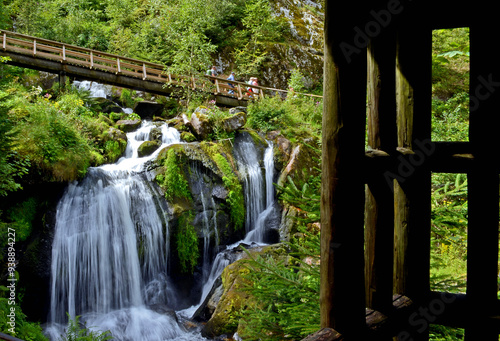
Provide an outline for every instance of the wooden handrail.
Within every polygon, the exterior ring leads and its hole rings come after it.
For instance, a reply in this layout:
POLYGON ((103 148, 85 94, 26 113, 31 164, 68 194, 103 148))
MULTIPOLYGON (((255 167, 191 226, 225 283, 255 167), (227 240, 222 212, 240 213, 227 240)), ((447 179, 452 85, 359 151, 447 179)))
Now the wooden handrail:
MULTIPOLYGON (((195 90, 210 91, 205 85, 202 79, 191 76, 173 75, 165 72, 163 65, 117 55, 78 46, 3 30, 0 30, 1 44, 3 50, 19 54, 28 54, 39 59, 45 59, 58 61, 64 64, 71 64, 95 70, 101 70, 119 75, 124 75, 144 80, 175 85, 188 86, 195 90)), ((249 84, 206 75, 205 77, 213 82, 215 86, 215 93, 230 97, 245 99, 264 97, 264 91, 287 93, 291 91, 249 84), (248 87, 261 90, 257 93, 247 94, 248 87)), ((294 92, 295 94, 319 98, 323 96, 294 92)))

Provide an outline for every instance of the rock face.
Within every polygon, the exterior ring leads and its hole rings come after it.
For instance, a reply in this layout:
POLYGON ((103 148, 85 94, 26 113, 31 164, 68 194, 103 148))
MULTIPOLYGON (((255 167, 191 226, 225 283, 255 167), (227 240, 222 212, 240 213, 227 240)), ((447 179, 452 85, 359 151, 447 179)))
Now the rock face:
POLYGON ((140 101, 135 104, 133 110, 133 112, 137 114, 143 119, 151 119, 155 116, 160 116, 162 113, 164 106, 164 105, 157 103, 158 102, 143 100, 145 101, 140 101))
MULTIPOLYGON (((248 254, 244 254, 241 259, 227 266, 224 270, 221 276, 221 285, 213 290, 213 298, 209 296, 208 301, 214 300, 218 302, 214 311, 211 317, 202 329, 202 334, 206 337, 215 337, 223 334, 232 335, 237 331, 239 324, 239 312, 246 307, 252 307, 252 298, 248 292, 244 290, 247 285, 252 285, 243 276, 250 271, 246 264, 249 258, 248 254), (222 295, 217 300, 217 294, 222 289, 222 295)), ((276 259, 281 259, 287 255, 286 251, 281 244, 253 248, 249 250, 251 256, 254 258, 264 254, 269 255, 276 259)))

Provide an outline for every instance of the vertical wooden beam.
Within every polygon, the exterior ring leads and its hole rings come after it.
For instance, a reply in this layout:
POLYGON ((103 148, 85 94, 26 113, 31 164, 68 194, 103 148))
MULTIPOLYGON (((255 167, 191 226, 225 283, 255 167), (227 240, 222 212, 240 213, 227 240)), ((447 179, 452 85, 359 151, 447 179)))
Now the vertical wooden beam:
POLYGON ((2 45, 4 52, 6 49, 6 44, 7 40, 6 33, 3 33, 3 41, 2 45))
MULTIPOLYGON (((430 199, 431 175, 427 161, 434 150, 430 139, 431 125, 431 83, 432 31, 422 20, 425 16, 425 6, 421 3, 406 4, 397 32, 396 75, 397 118, 398 130, 398 147, 408 151, 398 159, 396 169, 397 177, 394 181, 395 199, 394 212, 395 216, 394 255, 394 291, 405 295, 414 301, 417 307, 427 308, 427 298, 430 292, 429 274, 430 268, 430 222, 431 204, 430 199)), ((428 323, 424 326, 410 323, 402 329, 406 339, 421 340, 428 340, 428 323)))
POLYGON ((143 80, 146 80, 147 78, 146 66, 144 62, 143 64, 143 80))
MULTIPOLYGON (((372 173, 368 179, 366 188, 365 211, 365 282, 367 307, 380 311, 387 314, 392 310, 393 284, 393 251, 394 229, 394 199, 392 183, 387 183, 385 178, 384 169, 369 169, 372 173)), ((392 27, 388 27, 385 31, 371 41, 368 50, 368 147, 394 154, 397 146, 396 123, 395 75, 396 45, 395 32, 392 27)))
POLYGON ((366 27, 369 1, 347 2, 325 1, 324 92, 324 106, 322 136, 322 181, 321 204, 321 282, 320 295, 321 327, 332 327, 346 337, 354 339, 361 339, 365 329, 364 261, 364 191, 363 166, 366 114, 366 44, 356 40, 357 29, 366 27))
POLYGON ((94 65, 94 62, 93 51, 90 51, 90 69, 93 69, 94 65))
POLYGON ((36 56, 37 50, 37 46, 36 39, 34 39, 33 42, 33 55, 36 56))
MULTIPOLYGON (((498 128, 500 121, 498 113, 500 106, 500 67, 497 60, 491 53, 489 38, 500 31, 493 17, 488 18, 485 12, 486 17, 482 17, 481 24, 470 28, 471 61, 470 84, 470 123, 469 138, 475 157, 476 164, 468 175, 468 238, 467 261, 467 298, 470 303, 469 311, 476 312, 474 320, 470 321, 470 325, 466 330, 466 341, 478 340, 486 341, 498 340, 497 330, 493 327, 484 322, 484 317, 498 314, 495 310, 497 303, 498 285, 497 281, 498 269, 499 165, 499 161, 496 155, 500 144, 498 140, 498 128)), ((485 7, 487 12, 494 13, 494 9, 485 7)))
POLYGON ((65 45, 63 45, 62 48, 62 61, 65 62, 66 60, 66 54, 65 45))

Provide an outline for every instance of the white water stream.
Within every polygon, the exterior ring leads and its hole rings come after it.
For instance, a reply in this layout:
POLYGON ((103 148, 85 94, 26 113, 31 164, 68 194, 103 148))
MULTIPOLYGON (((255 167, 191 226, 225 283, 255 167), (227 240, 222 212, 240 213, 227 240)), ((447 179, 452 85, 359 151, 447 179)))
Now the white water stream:
POLYGON ((139 130, 127 134, 129 142, 126 155, 115 164, 89 169, 88 175, 81 182, 70 184, 58 206, 52 254, 51 303, 47 334, 55 341, 62 333, 67 320, 66 311, 73 318, 79 314, 88 327, 98 330, 110 330, 115 340, 137 340, 150 341, 173 340, 204 340, 198 333, 186 331, 177 321, 174 313, 162 314, 148 308, 168 303, 170 294, 167 273, 167 259, 169 243, 168 226, 164 211, 159 209, 147 180, 141 173, 145 163, 154 158, 162 148, 172 143, 180 143, 180 137, 178 131, 165 125, 161 127, 163 134, 162 145, 155 154, 142 158, 137 158, 137 148, 144 141, 149 139, 149 132, 155 125, 146 121, 139 130))
MULTIPOLYGON (((188 331, 178 322, 175 312, 168 310, 169 302, 175 303, 178 298, 176 293, 172 291, 167 273, 170 239, 167 215, 158 199, 155 190, 143 173, 146 162, 155 159, 161 149, 171 144, 180 142, 179 131, 162 124, 162 146, 150 156, 138 158, 137 150, 141 143, 150 139, 150 131, 156 125, 145 121, 138 130, 127 134, 128 144, 125 156, 115 163, 89 169, 87 176, 81 181, 70 184, 58 205, 52 255, 50 313, 45 331, 52 341, 63 335, 67 320, 67 312, 73 318, 79 315, 88 328, 103 331, 110 330, 114 340, 131 341, 177 341, 206 340, 196 331, 188 331)), ((210 245, 209 233, 217 233, 214 199, 199 193, 204 210, 204 240, 203 289, 199 305, 177 312, 180 317, 190 318, 195 310, 201 305, 225 267, 233 260, 227 253, 242 242, 262 244, 265 238, 266 220, 274 208, 275 198, 273 182, 274 170, 272 142, 264 152, 264 167, 260 166, 260 158, 253 142, 243 141, 235 145, 235 156, 238 163, 238 169, 244 180, 246 211, 246 238, 218 253, 211 263, 209 250, 219 245, 210 245), (206 205, 214 209, 210 217, 206 211, 206 205)))

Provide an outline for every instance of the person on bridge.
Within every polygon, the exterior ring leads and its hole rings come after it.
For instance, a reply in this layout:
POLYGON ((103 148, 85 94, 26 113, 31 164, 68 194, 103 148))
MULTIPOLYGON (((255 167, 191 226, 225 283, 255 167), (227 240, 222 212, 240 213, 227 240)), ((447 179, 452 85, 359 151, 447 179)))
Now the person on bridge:
MULTIPOLYGON (((235 81, 235 72, 231 72, 231 74, 227 79, 227 80, 234 81, 235 81)), ((235 88, 235 87, 232 83, 228 83, 228 84, 231 88, 235 88)), ((230 94, 234 94, 234 92, 232 89, 227 92, 230 94)))
MULTIPOLYGON (((216 75, 217 77, 217 70, 215 64, 211 69, 207 70, 207 75, 215 77, 216 75)), ((212 83, 215 83, 215 80, 211 80, 212 83)))

